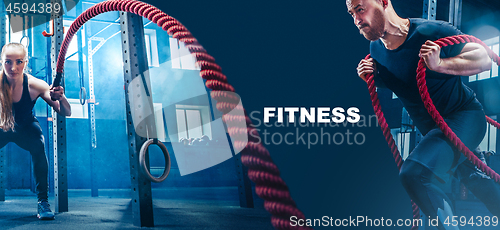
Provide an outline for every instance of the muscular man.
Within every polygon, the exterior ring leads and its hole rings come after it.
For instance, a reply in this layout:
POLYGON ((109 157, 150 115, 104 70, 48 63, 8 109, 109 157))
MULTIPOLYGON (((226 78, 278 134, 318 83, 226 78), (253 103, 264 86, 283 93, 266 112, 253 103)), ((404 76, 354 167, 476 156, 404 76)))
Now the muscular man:
POLYGON ((0 149, 10 142, 14 142, 20 147, 30 152, 32 158, 34 174, 38 199, 38 212, 37 217, 40 219, 54 219, 54 214, 50 209, 48 201, 48 162, 45 154, 44 139, 41 128, 32 111, 36 101, 39 97, 46 101, 55 111, 64 116, 71 116, 71 108, 64 94, 62 87, 56 87, 52 88, 45 82, 41 80, 24 73, 25 68, 28 60, 26 47, 19 43, 8 43, 2 48, 1 57, 2 69, 0 72, 0 149), (51 97, 55 99, 55 101, 51 101, 51 97))
POLYGON ((500 216, 500 186, 488 177, 471 177, 476 168, 454 147, 437 126, 425 108, 418 90, 416 80, 416 71, 419 59, 423 58, 427 66, 426 79, 430 95, 436 107, 449 126, 469 149, 475 149, 480 143, 486 133, 486 122, 483 110, 473 91, 462 82, 460 76, 474 75, 491 68, 491 62, 485 49, 480 45, 473 43, 449 46, 442 49, 432 41, 445 37, 461 34, 461 32, 446 22, 420 19, 405 19, 398 16, 394 10, 390 0, 346 0, 347 8, 360 32, 366 39, 370 40, 370 53, 372 58, 360 62, 357 69, 359 77, 366 81, 367 74, 373 73, 376 86, 390 89, 399 97, 415 124, 424 136, 419 144, 405 161, 400 172, 401 181, 409 195, 426 215, 440 220, 439 229, 452 229, 457 227, 444 225, 442 222, 448 217, 453 216, 450 200, 436 184, 448 182, 450 175, 456 175, 487 207, 496 216, 500 216))

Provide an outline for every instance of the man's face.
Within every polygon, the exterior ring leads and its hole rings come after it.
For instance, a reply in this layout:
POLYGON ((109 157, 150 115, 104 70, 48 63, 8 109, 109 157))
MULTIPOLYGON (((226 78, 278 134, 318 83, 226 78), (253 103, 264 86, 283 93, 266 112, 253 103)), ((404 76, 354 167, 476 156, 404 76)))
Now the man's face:
POLYGON ((382 5, 379 1, 375 0, 346 0, 346 4, 349 12, 353 18, 355 24, 358 28, 363 36, 370 41, 374 41, 380 39, 384 34, 384 29, 385 19, 382 5))

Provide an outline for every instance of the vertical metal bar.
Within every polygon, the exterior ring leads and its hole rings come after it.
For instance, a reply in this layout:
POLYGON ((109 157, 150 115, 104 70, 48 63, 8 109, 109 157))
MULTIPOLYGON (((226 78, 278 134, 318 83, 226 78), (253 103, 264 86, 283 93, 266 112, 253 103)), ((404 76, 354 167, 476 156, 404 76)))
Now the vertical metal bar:
MULTIPOLYGON (((28 47, 28 57, 32 57, 33 55, 33 23, 32 25, 33 19, 33 15, 27 15, 26 17, 26 21, 27 25, 26 27, 29 44, 28 42, 29 49, 28 47)), ((31 62, 29 62, 31 70, 35 70, 33 67, 35 62, 34 58, 31 62)))
POLYGON ((449 5, 449 18, 448 20, 453 26, 455 22, 455 0, 450 0, 449 5))
MULTIPOLYGON (((252 190, 251 181, 249 180, 247 167, 244 166, 241 161, 241 154, 235 154, 234 148, 231 142, 229 142, 230 149, 233 156, 235 160, 235 167, 238 180, 238 192, 240 204, 240 207, 249 208, 253 208, 254 206, 252 190)), ((231 138, 228 133, 226 133, 227 139, 230 140, 231 138)))
POLYGON ((423 3, 423 13, 422 18, 432 20, 436 20, 437 2, 437 0, 424 0, 423 3))
MULTIPOLYGON (((53 126, 52 109, 48 104, 46 107, 47 117, 47 125, 48 141, 47 149, 49 165, 49 172, 54 172, 56 168, 55 167, 53 149, 54 141, 53 130, 53 126)), ((46 59, 46 80, 49 85, 52 85, 52 77, 48 77, 53 75, 51 64, 51 60, 53 60, 52 56, 46 59)), ((54 174, 49 173, 49 192, 54 194, 54 188, 55 186, 53 182, 55 181, 54 174)), ((47 53, 51 54, 52 46, 52 38, 47 44, 47 53)), ((50 18, 51 17, 47 16, 46 31, 49 31, 51 25, 50 18)))
MULTIPOLYGON (((498 153, 494 156, 497 156, 500 151, 500 133, 497 129, 496 132, 496 136, 495 151, 498 153)), ((500 114, 496 114, 494 120, 496 120, 498 123, 500 116, 500 114)), ((496 172, 496 169, 495 170, 496 172)))
MULTIPOLYGON (((87 60, 89 75, 89 101, 88 105, 91 136, 90 157, 90 171, 91 193, 91 197, 98 197, 98 177, 96 167, 96 154, 95 150, 96 146, 96 134, 95 111, 95 100, 94 89, 93 66, 93 51, 92 40, 88 39, 87 48, 87 60)), ((79 75, 81 79, 81 85, 83 85, 84 78, 83 65, 83 50, 79 44, 78 48, 79 68, 79 75)), ((85 25, 86 37, 91 38, 91 26, 89 22, 85 25)), ((77 35, 78 43, 82 45, 83 39, 83 34, 80 30, 77 35)), ((83 3, 79 3, 81 4, 76 8, 78 16, 83 10, 82 8, 83 3)))
MULTIPOLYGON (((4 187, 9 190, 13 188, 9 182, 12 179, 8 176, 10 175, 9 172, 12 167, 14 167, 14 165, 11 159, 12 159, 12 154, 13 150, 12 149, 12 145, 8 144, 4 147, 4 152, 6 164, 7 165, 5 169, 5 180, 6 184, 4 187)), ((24 182, 21 184, 24 185, 24 182)))
MULTIPOLYGON (((51 110, 50 106, 47 105, 47 127, 48 127, 47 131, 48 135, 47 136, 49 137, 47 143, 48 143, 47 150, 47 156, 49 164, 49 172, 55 172, 56 169, 54 159, 54 153, 52 150, 54 149, 53 132, 53 126, 51 110)), ((53 173, 49 173, 49 181, 48 179, 49 185, 49 193, 54 194, 55 192, 54 187, 55 189, 55 178, 53 173)), ((52 79, 49 76, 48 79, 52 79)), ((47 59, 50 61, 50 58, 47 59)), ((50 76, 52 75, 47 75, 50 76)))
POLYGON ((240 207, 249 208, 253 208, 254 206, 251 184, 251 183, 248 177, 248 171, 246 167, 242 164, 241 159, 241 154, 236 154, 234 157, 236 165, 236 168, 238 180, 238 190, 240 203, 240 207))
MULTIPOLYGON (((54 158, 55 202, 55 212, 68 212, 67 169, 66 124, 66 118, 58 114, 52 109, 54 144, 54 158)), ((52 75, 55 79, 56 71, 56 62, 63 39, 63 17, 61 16, 53 15, 54 25, 54 34, 51 38, 51 59, 52 75)), ((60 85, 64 87, 64 77, 60 85)))
MULTIPOLYGON (((4 173, 5 171, 5 158, 6 160, 5 151, 5 147, 0 149, 0 201, 5 201, 5 188, 4 183, 6 176, 5 178, 6 173, 4 173)), ((6 19, 6 15, 4 11, 3 12, 3 7, 0 7, 1 12, 0 13, 0 29, 3 31, 0 31, 0 47, 3 47, 6 43, 6 38, 7 32, 6 28, 8 28, 7 22, 6 19)))
POLYGON ((33 167, 33 163, 31 159, 28 158, 30 163, 30 182, 29 180, 30 190, 31 192, 36 193, 36 183, 34 177, 33 167))
POLYGON ((0 151, 0 201, 5 201, 5 191, 4 182, 5 158, 5 148, 1 148, 0 151))
POLYGON ((6 20, 7 15, 5 11, 4 12, 2 7, 0 7, 1 8, 2 8, 0 12, 0 29, 2 30, 0 33, 0 46, 3 47, 7 42, 7 35, 9 26, 7 23, 7 18, 6 20))
MULTIPOLYGON (((78 43, 81 44, 85 36, 87 39, 87 49, 85 50, 82 49, 81 53, 85 52, 86 56, 87 68, 89 76, 89 93, 87 102, 89 117, 89 122, 91 139, 90 152, 89 150, 90 158, 90 169, 91 191, 91 197, 98 197, 98 174, 96 168, 96 161, 97 156, 95 150, 97 148, 96 141, 97 140, 96 135, 95 108, 94 82, 93 67, 93 47, 91 37, 91 25, 90 21, 84 25, 85 29, 85 35, 79 31, 78 43)), ((81 54, 79 49, 79 60, 81 60, 81 67, 79 64, 79 70, 81 74, 82 80, 81 84, 84 85, 83 54, 81 54)), ((83 11, 83 2, 80 2, 76 9, 78 14, 83 11)))
MULTIPOLYGON (((124 74, 127 120, 127 128, 129 147, 129 153, 132 193, 132 208, 134 225, 143 227, 153 227, 154 223, 151 188, 151 182, 139 171, 140 167, 138 154, 142 145, 147 140, 143 137, 140 137, 136 132, 133 121, 131 110, 137 110, 139 105, 132 105, 129 96, 129 85, 133 79, 143 77, 142 81, 148 85, 149 80, 147 56, 145 52, 144 30, 143 26, 142 17, 132 14, 124 12, 120 12, 120 22, 122 34, 122 43, 124 66, 124 74)), ((141 124, 137 128, 149 128, 141 124)), ((150 160, 146 158, 146 163, 150 160)), ((145 104, 142 108, 147 107, 145 104)))
MULTIPOLYGON (((459 29, 461 29, 461 25, 462 9, 462 0, 454 0, 455 3, 454 8, 454 21, 453 25, 459 29)), ((451 7, 450 10, 451 12, 451 7)))
POLYGON ((422 18, 427 19, 428 19, 428 10, 429 0, 423 0, 423 5, 422 18))
MULTIPOLYGON (((91 145, 92 149, 96 149, 96 134, 95 113, 95 104, 94 85, 93 64, 93 57, 94 53, 92 43, 93 39, 90 39, 90 35, 86 37, 89 37, 87 45, 88 47, 88 61, 89 83, 89 110, 90 116, 91 138, 91 145)), ((88 35, 91 33, 91 29, 89 24, 86 28, 86 30, 88 35)))
POLYGON ((415 128, 415 131, 412 131, 410 134, 410 140, 409 153, 411 153, 415 147, 419 144, 423 136, 419 130, 415 128))
MULTIPOLYGON (((28 38, 27 48, 28 52, 28 58, 31 58, 29 62, 28 63, 28 68, 32 71, 36 70, 35 69, 34 67, 35 59, 30 57, 33 57, 33 51, 32 53, 34 43, 32 42, 33 40, 32 27, 32 15, 27 15, 23 17, 25 18, 24 23, 25 23, 24 28, 26 32, 26 35, 28 38)), ((34 173, 31 173, 31 190, 32 192, 36 192, 36 184, 34 176, 34 173)), ((35 113, 35 108, 32 108, 34 115, 35 113)), ((34 163, 30 160, 31 165, 34 163)), ((30 167, 31 171, 32 170, 34 168, 30 167)))
MULTIPOLYGON (((77 44, 78 50, 78 70, 80 81, 81 87, 85 86, 84 85, 84 77, 83 62, 84 64, 83 57, 83 39, 84 33, 83 35, 82 30, 79 30, 77 33, 77 40, 78 46, 77 44)), ((83 9, 83 3, 81 2, 79 2, 75 8, 76 8, 76 15, 80 15, 82 13, 83 9)))
POLYGON ((89 111, 89 117, 91 136, 90 161, 91 185, 91 197, 97 197, 98 195, 97 174, 95 169, 96 163, 96 158, 95 149, 97 148, 96 135, 95 107, 94 83, 93 64, 93 57, 94 53, 93 48, 93 41, 94 40, 90 39, 91 35, 91 26, 88 22, 86 28, 87 37, 89 38, 87 44, 87 58, 89 77, 89 101, 88 105, 89 111))

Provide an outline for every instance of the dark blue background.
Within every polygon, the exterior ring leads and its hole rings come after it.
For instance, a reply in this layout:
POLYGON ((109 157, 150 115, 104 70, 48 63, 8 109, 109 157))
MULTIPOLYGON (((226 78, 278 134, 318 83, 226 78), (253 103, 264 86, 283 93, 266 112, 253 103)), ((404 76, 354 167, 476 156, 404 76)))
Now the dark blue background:
MULTIPOLYGON (((263 107, 292 106, 321 107, 358 107, 364 116, 372 115, 373 111, 365 83, 356 76, 357 63, 368 53, 368 42, 359 33, 346 9, 345 2, 339 0, 307 1, 234 1, 226 0, 214 1, 184 0, 180 1, 147 1, 177 19, 186 26, 204 47, 216 60, 241 98, 246 111, 263 111, 263 107)), ((315 145, 309 149, 303 145, 267 145, 275 162, 279 167, 296 203, 308 218, 320 218, 326 215, 335 218, 348 218, 352 216, 367 216, 372 219, 384 217, 384 219, 412 218, 410 200, 400 183, 395 163, 379 128, 374 126, 370 128, 350 128, 350 132, 363 132, 368 140, 362 145, 315 145)), ((284 133, 296 130, 292 128, 266 128, 270 133, 277 132, 284 133)), ((346 128, 331 128, 324 130, 331 133, 346 132, 346 128)), ((319 132, 320 128, 302 128, 301 132, 319 132)))

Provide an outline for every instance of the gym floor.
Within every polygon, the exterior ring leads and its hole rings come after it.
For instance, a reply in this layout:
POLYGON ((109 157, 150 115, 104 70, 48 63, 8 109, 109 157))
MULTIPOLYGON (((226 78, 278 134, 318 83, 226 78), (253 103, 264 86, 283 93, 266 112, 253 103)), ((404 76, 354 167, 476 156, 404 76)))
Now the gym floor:
MULTIPOLYGON (((41 221, 36 218, 36 196, 29 190, 6 190, 6 201, 0 203, 0 229, 65 229, 154 229, 195 230, 199 229, 210 230, 228 230, 232 229, 245 230, 272 230, 270 215, 263 207, 263 201, 254 195, 255 208, 243 208, 239 207, 237 187, 213 187, 211 188, 190 188, 152 189, 155 227, 149 228, 140 228, 133 225, 131 206, 128 189, 99 189, 99 197, 91 197, 91 190, 69 190, 69 212, 56 213, 56 219, 52 221, 41 221)), ((472 213, 476 216, 492 216, 483 204, 476 199, 455 202, 457 216, 465 216, 469 219, 472 213)), ((496 229, 492 226, 461 226, 460 230, 496 229)), ((425 230, 436 229, 431 227, 422 225, 418 230, 425 230)), ((49 200, 54 212, 54 202, 53 194, 49 200)))
MULTIPOLYGON (((217 230, 236 229, 249 230, 260 229, 264 230, 273 228, 270 222, 270 215, 263 207, 263 201, 258 198, 254 199, 255 208, 241 208, 239 205, 237 189, 230 187, 224 188, 193 188, 153 190, 153 199, 155 227, 146 229, 167 229, 183 230, 194 229, 217 230)), ((51 221, 41 221, 36 218, 37 207, 36 202, 36 197, 30 190, 6 190, 6 202, 0 202, 0 229, 117 229, 141 229, 133 225, 130 198, 127 198, 129 191, 125 190, 99 190, 99 197, 90 197, 90 190, 69 190, 69 212, 56 213, 56 219, 51 221)), ((54 200, 52 196, 49 200, 54 212, 54 200)))

